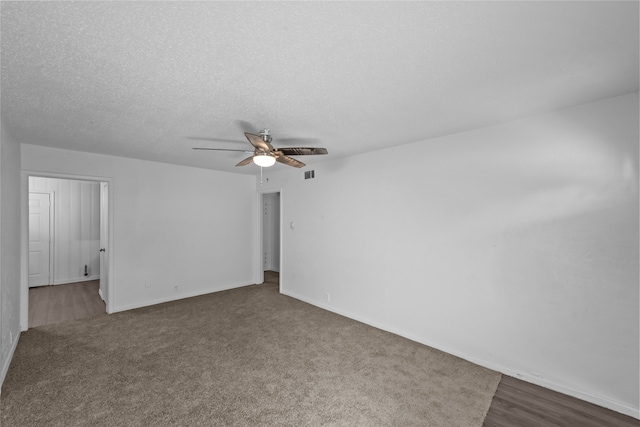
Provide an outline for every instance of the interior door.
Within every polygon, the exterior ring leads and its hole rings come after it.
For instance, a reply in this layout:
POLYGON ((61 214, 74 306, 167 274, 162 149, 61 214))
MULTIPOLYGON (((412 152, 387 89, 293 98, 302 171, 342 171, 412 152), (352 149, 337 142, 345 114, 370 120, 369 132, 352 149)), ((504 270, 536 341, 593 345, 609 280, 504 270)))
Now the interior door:
POLYGON ((100 193, 100 276, 100 296, 106 304, 108 300, 107 296, 109 275, 108 277, 109 254, 108 239, 109 234, 108 225, 109 223, 108 218, 109 206, 108 194, 109 190, 107 182, 101 182, 100 193))
POLYGON ((29 254, 28 259, 28 286, 33 287, 51 285, 51 227, 52 223, 51 218, 51 194, 47 193, 33 192, 29 192, 29 235, 28 250, 29 254))

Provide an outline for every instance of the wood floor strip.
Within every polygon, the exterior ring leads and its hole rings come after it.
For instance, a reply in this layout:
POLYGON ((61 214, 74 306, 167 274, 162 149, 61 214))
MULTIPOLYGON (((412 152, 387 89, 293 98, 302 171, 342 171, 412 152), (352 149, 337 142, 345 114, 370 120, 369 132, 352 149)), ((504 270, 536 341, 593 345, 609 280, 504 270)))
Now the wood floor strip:
POLYGON ((640 426, 640 421, 631 417, 621 414, 576 398, 569 396, 507 376, 503 376, 484 422, 484 427, 574 427, 636 427, 640 426))
POLYGON ((59 285, 38 287, 29 289, 29 327, 36 327, 71 320, 84 318, 106 312, 105 305, 98 294, 99 286, 99 281, 93 281, 81 282, 59 285))

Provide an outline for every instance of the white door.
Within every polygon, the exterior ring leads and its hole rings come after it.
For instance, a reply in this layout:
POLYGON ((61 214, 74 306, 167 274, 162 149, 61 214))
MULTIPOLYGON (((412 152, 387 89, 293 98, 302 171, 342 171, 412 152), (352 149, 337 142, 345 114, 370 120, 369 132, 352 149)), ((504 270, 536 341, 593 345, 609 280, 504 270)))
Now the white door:
POLYGON ((51 195, 48 193, 29 192, 29 238, 28 249, 29 253, 28 262, 28 286, 33 287, 42 286, 51 284, 50 277, 51 262, 50 258, 51 252, 51 195))
POLYGON ((100 201, 100 284, 100 297, 107 303, 108 282, 109 278, 108 275, 109 255, 108 240, 109 232, 108 230, 109 220, 108 194, 109 190, 107 182, 101 182, 100 201))

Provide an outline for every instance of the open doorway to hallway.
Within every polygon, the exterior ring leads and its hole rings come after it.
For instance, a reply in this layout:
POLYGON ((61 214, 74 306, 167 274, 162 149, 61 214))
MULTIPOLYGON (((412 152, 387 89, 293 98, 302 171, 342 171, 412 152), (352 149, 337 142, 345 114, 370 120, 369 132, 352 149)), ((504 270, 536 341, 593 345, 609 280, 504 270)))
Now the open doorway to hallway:
POLYGON ((263 209, 264 213, 263 220, 263 271, 270 271, 279 272, 280 268, 280 193, 268 193, 263 195, 263 209))
POLYGON ((273 191, 259 194, 259 198, 260 214, 261 218, 259 224, 259 242, 258 249, 260 264, 259 268, 262 275, 263 280, 256 283, 273 284, 280 284, 281 264, 281 195, 279 191, 273 191))
POLYGON ((101 287, 103 277, 106 234, 108 219, 105 214, 107 182, 39 176, 28 176, 29 208, 27 226, 28 244, 27 271, 28 326, 32 327, 67 320, 82 318, 107 312, 101 287))

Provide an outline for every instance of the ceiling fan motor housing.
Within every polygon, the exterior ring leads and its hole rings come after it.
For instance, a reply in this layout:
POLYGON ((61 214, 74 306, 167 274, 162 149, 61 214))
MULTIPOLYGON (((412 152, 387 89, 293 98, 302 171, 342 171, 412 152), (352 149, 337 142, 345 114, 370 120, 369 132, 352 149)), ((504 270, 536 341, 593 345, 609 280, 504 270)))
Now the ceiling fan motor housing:
POLYGON ((269 143, 273 140, 272 139, 270 135, 270 130, 268 129, 263 129, 260 133, 260 135, 262 138, 264 142, 269 143))

